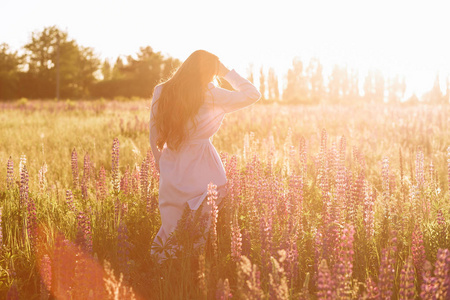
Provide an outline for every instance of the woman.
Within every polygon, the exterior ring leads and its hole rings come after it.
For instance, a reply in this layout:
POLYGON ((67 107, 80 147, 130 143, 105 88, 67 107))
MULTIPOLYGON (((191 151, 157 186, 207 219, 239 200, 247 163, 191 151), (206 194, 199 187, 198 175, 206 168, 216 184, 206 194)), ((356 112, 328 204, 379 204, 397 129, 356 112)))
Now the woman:
POLYGON ((150 142, 156 165, 160 173, 159 192, 159 204, 162 225, 153 243, 165 243, 169 235, 174 231, 186 205, 192 210, 197 210, 207 195, 207 186, 211 182, 217 185, 218 197, 218 203, 226 194, 226 185, 227 181, 225 171, 219 155, 209 139, 219 128, 225 114, 235 111, 256 102, 261 96, 257 89, 247 80, 240 76, 234 70, 230 71, 219 61, 218 57, 204 50, 199 50, 192 53, 168 81, 155 87, 153 96, 150 120, 150 142), (224 77, 236 91, 229 91, 215 86, 212 82, 216 76, 224 77))

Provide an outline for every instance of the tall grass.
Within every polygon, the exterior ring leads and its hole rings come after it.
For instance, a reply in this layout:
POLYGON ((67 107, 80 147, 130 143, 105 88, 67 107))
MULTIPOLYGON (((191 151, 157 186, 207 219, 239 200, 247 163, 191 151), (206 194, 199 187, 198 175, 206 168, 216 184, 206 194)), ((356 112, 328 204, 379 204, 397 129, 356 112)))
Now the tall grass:
POLYGON ((152 241, 160 225, 158 206, 158 176, 148 145, 148 103, 60 102, 29 102, 25 105, 3 104, 0 119, 5 128, 0 133, 0 162, 4 170, 0 175, 1 234, 0 267, 0 296, 25 299, 54 297, 58 299, 212 299, 358 299, 399 299, 448 297, 450 262, 449 246, 450 172, 450 112, 448 107, 400 107, 384 106, 324 107, 255 106, 228 116, 213 140, 224 163, 228 180, 228 195, 217 214, 215 186, 211 183, 206 204, 213 207, 211 215, 186 210, 175 233, 160 249, 167 257, 161 262, 150 253, 152 241))

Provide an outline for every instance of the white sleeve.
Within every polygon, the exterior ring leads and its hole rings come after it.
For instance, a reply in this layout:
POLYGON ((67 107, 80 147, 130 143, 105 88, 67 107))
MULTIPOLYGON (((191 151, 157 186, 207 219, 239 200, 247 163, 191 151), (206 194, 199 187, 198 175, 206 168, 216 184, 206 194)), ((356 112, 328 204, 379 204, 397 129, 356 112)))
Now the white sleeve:
POLYGON ((214 104, 219 105, 227 113, 235 111, 250 105, 256 102, 261 98, 261 94, 251 82, 246 79, 242 77, 233 69, 224 76, 224 77, 231 85, 236 91, 230 91, 225 89, 219 88, 214 88, 212 92, 214 104))

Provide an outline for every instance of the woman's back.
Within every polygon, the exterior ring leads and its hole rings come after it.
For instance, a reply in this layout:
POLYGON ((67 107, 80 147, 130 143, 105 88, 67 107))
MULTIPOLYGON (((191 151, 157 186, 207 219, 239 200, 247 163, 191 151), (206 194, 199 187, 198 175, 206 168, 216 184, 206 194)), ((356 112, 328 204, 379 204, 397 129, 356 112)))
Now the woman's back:
MULTIPOLYGON (((191 210, 197 210, 207 195, 207 186, 212 181, 217 187, 219 200, 226 196, 226 185, 227 181, 225 171, 219 155, 209 139, 219 128, 226 113, 234 111, 254 103, 260 98, 260 94, 252 84, 232 70, 223 77, 231 84, 235 91, 230 91, 216 87, 210 82, 204 98, 204 102, 200 107, 195 117, 196 127, 190 121, 187 127, 187 134, 178 149, 172 149, 166 146, 162 149, 159 161, 160 172, 159 203, 162 225, 157 236, 164 242, 168 236, 175 228, 187 203, 191 210)), ((154 103, 158 101, 159 96, 164 88, 164 85, 156 87, 153 99, 154 103)), ((158 136, 154 126, 152 126, 150 138, 153 146, 158 136)), ((152 114, 158 114, 157 110, 153 110, 152 114)))

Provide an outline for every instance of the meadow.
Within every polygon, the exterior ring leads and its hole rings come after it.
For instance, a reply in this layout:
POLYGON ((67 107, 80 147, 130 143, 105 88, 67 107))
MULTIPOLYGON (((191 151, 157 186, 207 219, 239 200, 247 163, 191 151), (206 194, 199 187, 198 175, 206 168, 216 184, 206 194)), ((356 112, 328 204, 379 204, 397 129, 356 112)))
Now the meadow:
POLYGON ((209 217, 186 211, 177 231, 162 249, 169 257, 160 264, 150 252, 153 239, 160 226, 158 203, 158 176, 149 147, 149 101, 22 101, 0 103, 0 226, 0 298, 21 299, 442 299, 450 298, 450 106, 361 104, 350 106, 321 106, 256 105, 226 116, 221 128, 212 141, 222 158, 228 177, 228 195, 221 210, 217 211, 214 185, 208 186, 208 202, 214 209, 209 217), (197 247, 200 239, 206 240, 205 247, 197 247), (212 225, 204 231, 206 218, 212 225))

